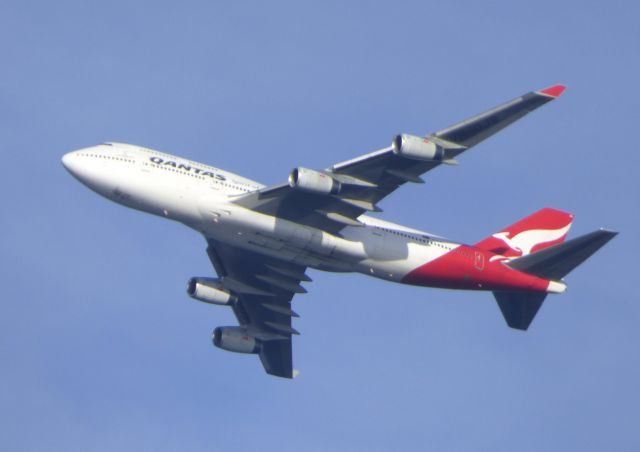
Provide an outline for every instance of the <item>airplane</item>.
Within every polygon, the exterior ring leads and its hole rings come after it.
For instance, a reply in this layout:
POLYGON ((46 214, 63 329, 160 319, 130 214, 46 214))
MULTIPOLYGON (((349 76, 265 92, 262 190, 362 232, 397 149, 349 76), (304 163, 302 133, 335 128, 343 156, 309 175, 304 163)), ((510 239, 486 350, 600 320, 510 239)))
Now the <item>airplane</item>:
POLYGON ((565 241, 574 215, 546 207, 473 245, 458 243, 430 233, 386 221, 366 214, 381 211, 377 204, 405 183, 423 183, 423 174, 441 165, 456 165, 461 154, 532 111, 560 96, 566 87, 557 85, 525 94, 464 121, 425 136, 396 135, 389 146, 321 170, 298 167, 291 171, 286 182, 271 187, 208 165, 136 145, 109 142, 64 154, 62 164, 75 178, 95 192, 122 205, 180 222, 202 234, 208 243, 206 251, 218 277, 193 277, 188 281, 187 292, 192 298, 206 303, 231 307, 239 325, 218 327, 213 332, 213 345, 228 351, 258 355, 267 374, 293 379, 292 336, 300 333, 292 326, 292 319, 300 316, 290 306, 294 295, 307 292, 301 283, 311 281, 305 270, 309 268, 330 272, 356 272, 396 283, 439 288, 492 291, 509 328, 527 330, 548 294, 560 294, 567 288, 563 278, 615 236, 618 232, 602 229, 565 241))

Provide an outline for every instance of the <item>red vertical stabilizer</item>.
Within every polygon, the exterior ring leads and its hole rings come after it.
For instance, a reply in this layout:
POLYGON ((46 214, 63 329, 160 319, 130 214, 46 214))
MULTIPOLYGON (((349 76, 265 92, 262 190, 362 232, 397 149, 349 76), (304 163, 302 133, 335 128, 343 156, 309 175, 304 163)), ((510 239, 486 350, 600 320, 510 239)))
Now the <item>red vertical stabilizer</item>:
POLYGON ((474 246, 478 248, 509 257, 518 257, 527 255, 559 243, 563 242, 573 221, 573 214, 550 208, 544 208, 502 230, 486 238, 474 246))

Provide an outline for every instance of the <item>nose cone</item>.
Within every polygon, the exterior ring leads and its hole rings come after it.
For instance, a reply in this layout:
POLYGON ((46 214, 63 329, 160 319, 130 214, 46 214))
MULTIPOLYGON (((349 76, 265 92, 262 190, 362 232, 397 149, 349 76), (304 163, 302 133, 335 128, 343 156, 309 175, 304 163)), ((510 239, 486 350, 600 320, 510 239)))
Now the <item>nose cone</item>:
POLYGON ((105 171, 101 165, 104 159, 98 158, 100 150, 98 147, 92 147, 70 152, 64 155, 61 160, 62 164, 71 175, 79 181, 93 190, 100 191, 105 182, 105 171))
POLYGON ((75 152, 69 152, 62 157, 61 161, 66 170, 70 172, 72 175, 76 176, 78 172, 78 157, 75 152))
POLYGON ((62 164, 69 173, 76 179, 84 185, 101 195, 106 197, 112 199, 115 190, 130 178, 131 172, 124 168, 120 160, 114 157, 114 148, 110 145, 104 144, 81 149, 65 154, 61 160, 62 164))

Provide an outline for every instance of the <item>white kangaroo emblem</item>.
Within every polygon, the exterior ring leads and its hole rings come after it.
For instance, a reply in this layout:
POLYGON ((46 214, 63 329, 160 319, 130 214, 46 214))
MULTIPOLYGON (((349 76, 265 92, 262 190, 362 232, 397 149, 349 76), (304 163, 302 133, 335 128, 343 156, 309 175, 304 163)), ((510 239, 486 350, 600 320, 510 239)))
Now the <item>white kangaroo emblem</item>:
POLYGON ((533 247, 542 243, 545 243, 557 240, 563 237, 568 231, 571 226, 571 222, 568 225, 562 228, 554 230, 534 229, 521 232, 513 237, 509 239, 509 232, 501 232, 493 234, 492 236, 502 241, 514 251, 519 251, 522 256, 530 254, 533 247))

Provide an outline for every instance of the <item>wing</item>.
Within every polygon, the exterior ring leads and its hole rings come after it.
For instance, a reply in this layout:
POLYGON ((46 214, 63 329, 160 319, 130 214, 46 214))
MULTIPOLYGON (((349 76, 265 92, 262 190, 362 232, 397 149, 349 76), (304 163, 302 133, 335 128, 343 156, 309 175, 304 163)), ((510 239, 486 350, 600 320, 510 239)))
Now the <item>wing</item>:
POLYGON ((305 289, 300 286, 300 281, 312 281, 305 273, 305 267, 270 258, 259 254, 237 248, 208 238, 207 253, 225 288, 237 295, 237 300, 233 306, 234 313, 240 325, 261 341, 259 355, 266 372, 279 377, 292 378, 294 374, 292 363, 292 335, 299 334, 292 326, 292 317, 299 317, 291 308, 291 301, 295 293, 306 293, 305 289))
POLYGON ((442 164, 455 164, 457 156, 536 109, 559 96, 564 90, 564 86, 558 85, 546 89, 530 92, 483 113, 424 137, 428 141, 435 144, 440 153, 440 158, 432 160, 417 160, 397 154, 392 146, 334 165, 323 172, 340 183, 341 187, 339 194, 319 194, 295 189, 286 183, 240 196, 234 202, 251 209, 335 233, 346 226, 359 224, 357 218, 367 211, 380 211, 376 204, 406 182, 423 183, 421 175, 442 164))

